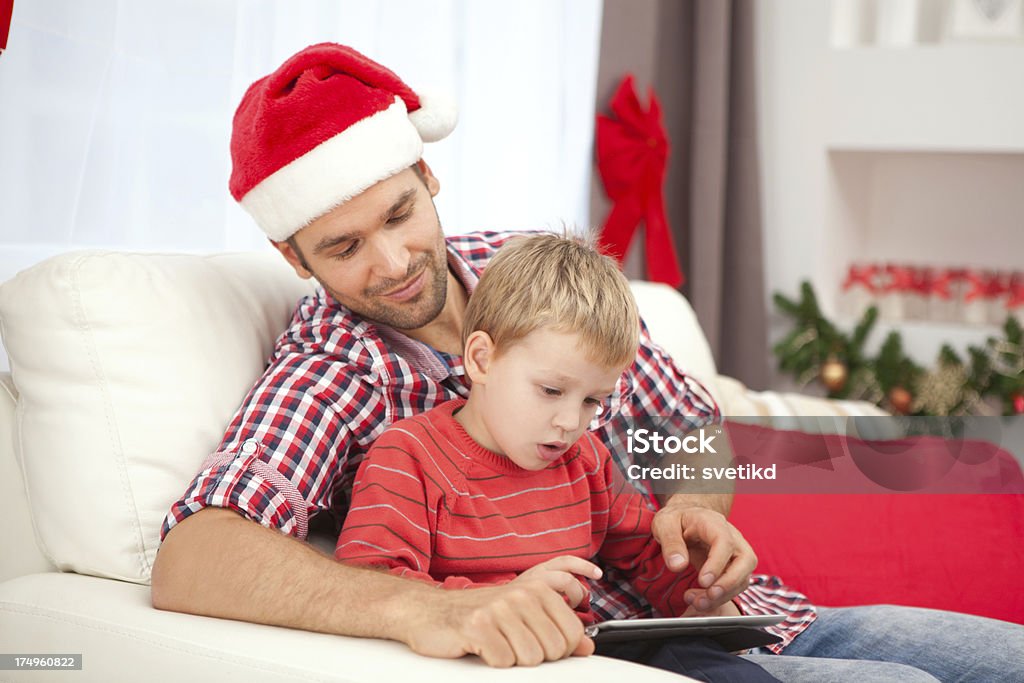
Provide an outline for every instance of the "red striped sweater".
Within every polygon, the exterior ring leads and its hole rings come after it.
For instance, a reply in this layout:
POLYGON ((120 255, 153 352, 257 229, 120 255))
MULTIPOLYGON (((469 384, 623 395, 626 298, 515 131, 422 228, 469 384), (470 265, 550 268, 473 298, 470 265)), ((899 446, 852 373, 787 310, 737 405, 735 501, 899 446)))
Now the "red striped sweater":
MULTIPOLYGON (((506 583, 532 566, 561 555, 574 555, 620 571, 662 616, 681 615, 687 607, 682 594, 696 581, 692 569, 676 575, 667 569, 650 527, 654 514, 640 494, 621 478, 607 451, 596 437, 587 433, 559 460, 541 471, 524 470, 505 457, 479 446, 452 416, 466 401, 457 398, 415 417, 396 422, 373 444, 358 471, 350 509, 336 547, 336 557, 349 563, 386 567, 393 573, 433 582, 451 589, 506 583)), ((589 622, 594 616, 584 608, 580 617, 589 622)))

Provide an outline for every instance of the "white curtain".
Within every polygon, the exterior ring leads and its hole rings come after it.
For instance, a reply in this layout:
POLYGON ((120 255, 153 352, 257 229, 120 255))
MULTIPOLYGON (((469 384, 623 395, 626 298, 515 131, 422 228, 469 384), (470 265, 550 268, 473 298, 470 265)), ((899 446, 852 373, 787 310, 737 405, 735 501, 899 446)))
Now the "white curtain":
MULTIPOLYGON (((516 2, 446 0, 16 0, 8 48, 0 58, 0 281, 54 253, 83 248, 205 252, 269 249, 263 234, 228 195, 230 121, 245 88, 305 45, 328 40, 352 45, 395 71, 412 86, 440 88, 457 96, 461 122, 450 138, 426 147, 425 156, 443 185, 436 202, 447 233, 496 228, 538 228, 562 223, 586 226, 601 11, 601 0, 520 0, 516 2)), ((0 371, 8 367, 0 347, 0 371)))
POLYGON ((150 250, 208 251, 266 249, 265 238, 228 195, 230 116, 246 87, 303 46, 328 39, 349 44, 387 65, 415 87, 429 86, 453 92, 459 101, 461 122, 450 139, 426 147, 425 157, 443 184, 437 203, 446 230, 451 233, 484 228, 539 227, 565 222, 586 225, 601 5, 600 0, 522 0, 516 3, 463 0, 310 1, 274 0, 16 0, 9 47, 0 59, 0 281, 45 256, 59 251, 87 247, 150 250))

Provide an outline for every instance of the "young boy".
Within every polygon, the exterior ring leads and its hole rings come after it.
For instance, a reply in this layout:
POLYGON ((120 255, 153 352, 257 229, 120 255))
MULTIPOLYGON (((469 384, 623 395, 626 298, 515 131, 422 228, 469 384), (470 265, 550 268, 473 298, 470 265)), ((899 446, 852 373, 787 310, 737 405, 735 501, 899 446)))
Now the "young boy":
MULTIPOLYGON (((447 589, 462 589, 513 581, 542 580, 564 596, 586 624, 593 621, 585 579, 601 577, 601 570, 588 559, 595 558, 633 584, 663 616, 682 615, 687 608, 683 593, 697 582, 692 568, 678 574, 668 571, 650 528, 654 514, 640 494, 621 479, 604 445, 586 430, 637 353, 640 319, 629 286, 615 262, 580 241, 547 233, 511 240, 491 261, 469 301, 464 323, 464 365, 473 385, 468 400, 452 400, 416 417, 396 422, 376 441, 359 468, 349 512, 337 544, 336 557, 350 563, 385 567, 393 573, 432 582, 447 589)), ((712 680, 776 680, 754 664, 729 654, 709 641, 676 639, 638 648, 609 648, 605 653, 712 680)))

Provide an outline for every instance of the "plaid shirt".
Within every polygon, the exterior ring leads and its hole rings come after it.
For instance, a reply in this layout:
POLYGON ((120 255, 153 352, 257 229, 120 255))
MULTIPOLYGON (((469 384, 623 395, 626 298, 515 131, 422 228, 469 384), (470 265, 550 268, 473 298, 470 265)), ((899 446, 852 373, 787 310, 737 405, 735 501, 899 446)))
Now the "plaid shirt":
MULTIPOLYGON (((267 370, 247 396, 228 428, 218 451, 208 457, 181 499, 173 505, 162 526, 162 537, 182 519, 206 506, 228 507, 259 523, 302 539, 307 536, 311 516, 329 513, 338 529, 347 509, 355 473, 369 447, 391 423, 425 411, 450 399, 469 396, 461 356, 439 352, 390 328, 360 319, 321 290, 301 301, 288 329, 279 337, 267 370)), ((694 429, 721 419, 717 405, 700 383, 683 373, 643 328, 636 361, 620 380, 612 397, 591 426, 610 444, 612 416, 679 416, 694 429)), ((803 595, 787 588, 777 577, 755 576, 751 587, 736 599, 745 614, 786 613, 787 620, 772 630, 784 640, 770 649, 778 652, 815 619, 815 611, 803 595)), ((470 293, 488 261, 505 240, 517 233, 477 233, 448 237, 448 265, 470 293)), ((611 570, 592 594, 594 612, 602 619, 654 616, 652 607, 611 570)))

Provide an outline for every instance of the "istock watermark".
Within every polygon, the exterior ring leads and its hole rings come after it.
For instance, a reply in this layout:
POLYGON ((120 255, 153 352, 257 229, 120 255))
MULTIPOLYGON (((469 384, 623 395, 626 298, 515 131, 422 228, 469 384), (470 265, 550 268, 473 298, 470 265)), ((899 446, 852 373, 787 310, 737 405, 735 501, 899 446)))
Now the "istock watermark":
MULTIPOLYGON (((645 466, 634 463, 625 468, 628 479, 636 481, 665 480, 688 481, 701 480, 705 481, 766 480, 774 480, 776 476, 776 465, 758 466, 751 463, 734 466, 723 466, 676 463, 660 466, 645 466)), ((660 456, 684 453, 692 455, 720 455, 714 444, 716 439, 726 439, 719 427, 714 427, 714 434, 702 429, 681 437, 675 434, 663 435, 660 431, 646 428, 627 429, 627 452, 632 456, 653 454, 660 456)))
POLYGON ((932 494, 1024 494, 1024 416, 967 416, 936 418, 889 416, 804 416, 729 418, 718 424, 693 424, 696 418, 674 417, 615 418, 602 429, 607 444, 622 473, 639 492, 670 495, 676 493, 876 494, 881 493, 932 494))
POLYGON ((627 450, 632 455, 652 453, 660 455, 683 452, 692 454, 697 453, 717 453, 712 444, 719 434, 707 435, 703 429, 698 430, 698 434, 691 434, 681 438, 675 435, 664 436, 658 432, 644 428, 634 430, 631 428, 627 430, 627 450))

